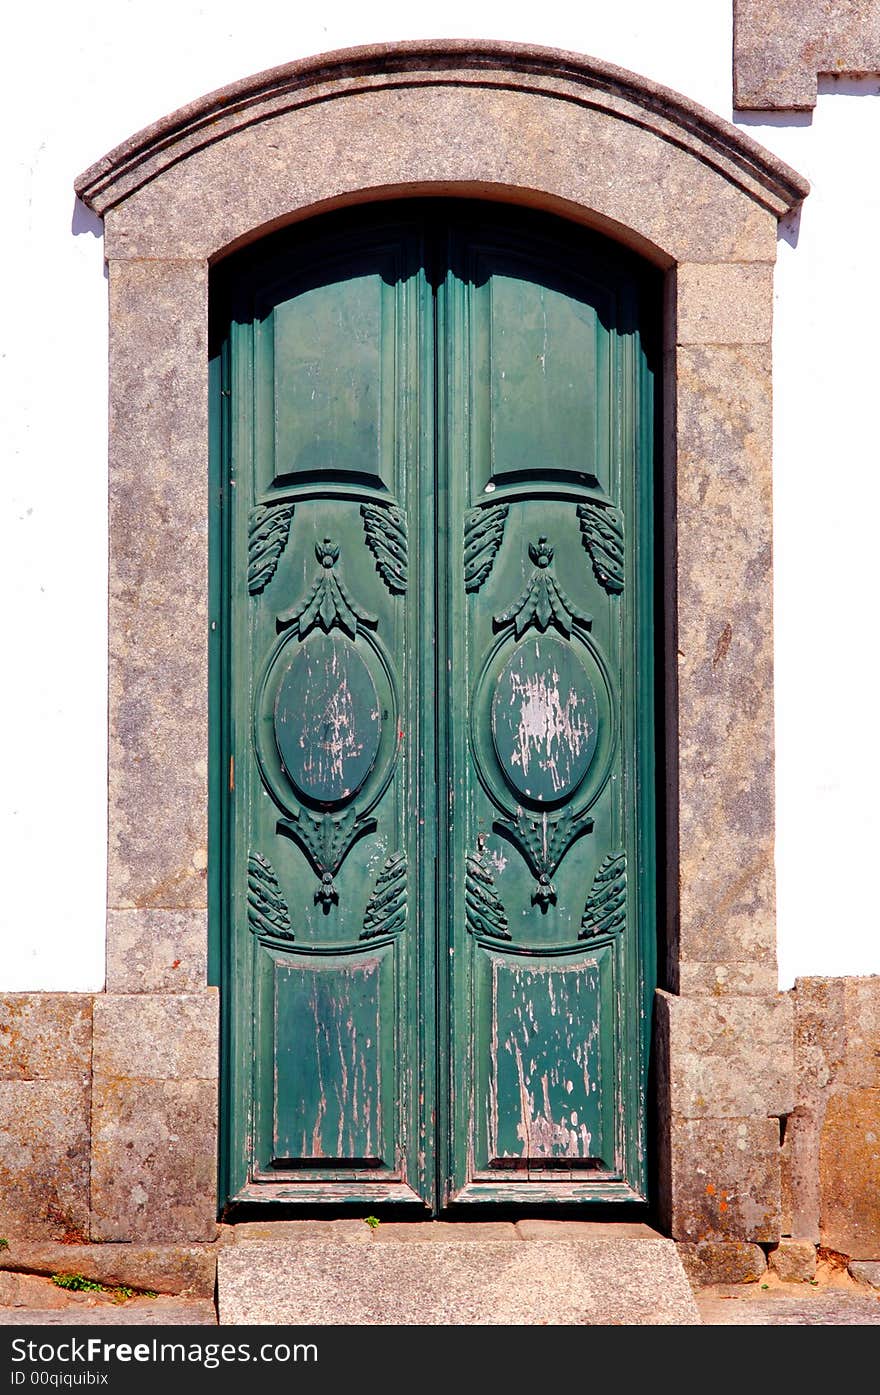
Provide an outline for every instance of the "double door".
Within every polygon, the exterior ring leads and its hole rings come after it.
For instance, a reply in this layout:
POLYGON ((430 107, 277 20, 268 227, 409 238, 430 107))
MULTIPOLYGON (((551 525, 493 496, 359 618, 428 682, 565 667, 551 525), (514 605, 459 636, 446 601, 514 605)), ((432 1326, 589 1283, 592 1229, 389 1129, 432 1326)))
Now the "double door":
POLYGON ((509 208, 442 200, 388 205, 308 223, 230 261, 215 286, 215 470, 213 488, 212 917, 223 1006, 223 1199, 364 1207, 399 1203, 430 1212, 487 1201, 518 1205, 639 1200, 646 1196, 647 1059, 655 941, 652 283, 634 259, 585 231, 509 208))

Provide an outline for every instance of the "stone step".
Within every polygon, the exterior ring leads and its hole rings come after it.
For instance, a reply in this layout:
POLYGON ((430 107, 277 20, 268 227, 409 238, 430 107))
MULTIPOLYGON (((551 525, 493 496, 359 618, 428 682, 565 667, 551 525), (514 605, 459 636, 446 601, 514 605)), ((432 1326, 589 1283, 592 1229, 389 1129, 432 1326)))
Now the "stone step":
POLYGON ((458 1238, 448 1238, 448 1225, 437 1239, 422 1225, 416 1242, 402 1235, 358 1239, 329 1231, 319 1237, 277 1241, 241 1238, 220 1248, 218 1259, 218 1309, 220 1325, 536 1325, 700 1325, 701 1317, 674 1243, 666 1238, 623 1235, 563 1238, 564 1224, 553 1238, 524 1238, 511 1227, 512 1238, 496 1239, 475 1232, 470 1239, 467 1226, 455 1226, 458 1238))

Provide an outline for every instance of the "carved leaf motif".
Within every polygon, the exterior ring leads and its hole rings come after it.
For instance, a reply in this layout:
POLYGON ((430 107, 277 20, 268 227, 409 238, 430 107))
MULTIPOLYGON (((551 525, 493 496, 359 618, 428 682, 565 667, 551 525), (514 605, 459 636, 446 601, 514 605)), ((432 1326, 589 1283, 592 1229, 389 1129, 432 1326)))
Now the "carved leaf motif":
POLYGON ((620 594, 624 588, 624 533, 622 513, 612 505, 592 498, 577 507, 583 543, 591 558, 595 577, 610 594, 620 594))
POLYGON ((465 588, 468 592, 477 592, 490 573, 502 541, 509 508, 505 503, 493 506, 473 509, 468 514, 465 521, 464 550, 465 588))
POLYGON ((596 873, 583 913, 580 939, 614 932, 625 924, 626 878, 626 857, 624 852, 606 856, 596 873))
POLYGON ((407 915, 407 864, 405 854, 395 854, 386 860, 380 873, 366 909, 363 929, 359 938, 366 939, 397 932, 404 928, 407 915))
POLYGON ((556 891, 551 879, 568 850, 579 837, 593 829, 593 818, 583 817, 575 820, 567 810, 552 822, 545 814, 536 819, 518 808, 515 819, 495 820, 494 827, 506 836, 518 849, 535 877, 537 885, 532 894, 532 904, 539 903, 544 912, 549 904, 556 901, 556 891))
POLYGON ((353 844, 364 834, 376 828, 376 819, 362 815, 352 806, 337 818, 328 813, 318 818, 301 809, 294 819, 279 819, 278 829, 298 842, 309 858, 320 879, 314 899, 321 902, 327 912, 332 902, 338 902, 339 898, 334 879, 353 844))
POLYGON ((276 622, 278 630, 293 627, 301 640, 318 624, 327 634, 336 624, 355 639, 359 623, 368 628, 377 628, 378 619, 359 607, 351 597, 341 580, 332 573, 341 551, 338 545, 325 538, 315 549, 317 559, 323 568, 303 603, 279 616, 276 622))
POLYGON ((512 623, 517 640, 529 626, 534 625, 542 634, 552 622, 566 638, 570 637, 573 624, 579 624, 588 629, 592 624, 592 617, 575 606, 561 588, 550 570, 554 553, 544 536, 535 543, 529 545, 529 554, 536 567, 525 590, 510 609, 492 619, 496 629, 512 623))
POLYGON ((292 940, 294 936, 292 931, 288 906, 280 890, 277 878, 269 861, 258 853, 250 853, 248 860, 248 920, 251 931, 257 935, 292 940))
POLYGON ((393 594, 404 594, 407 587, 407 535, 405 518, 398 506, 387 504, 378 505, 363 503, 360 510, 364 523, 367 546, 376 559, 376 568, 389 590, 393 594))
POLYGON ((469 854, 466 859, 466 891, 465 900, 467 924, 471 933, 488 935, 495 938, 511 940, 506 912, 494 888, 494 881, 482 854, 469 854))
POLYGON ((248 588, 252 595, 262 591, 274 575, 280 556, 286 545, 295 507, 291 502, 272 505, 258 505, 250 511, 248 526, 248 588))

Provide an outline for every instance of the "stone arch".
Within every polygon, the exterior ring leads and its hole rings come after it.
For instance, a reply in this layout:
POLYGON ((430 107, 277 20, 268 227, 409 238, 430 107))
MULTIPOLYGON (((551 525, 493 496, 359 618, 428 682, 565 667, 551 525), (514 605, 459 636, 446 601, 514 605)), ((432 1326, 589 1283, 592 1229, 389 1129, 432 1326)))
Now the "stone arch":
MULTIPOLYGON (((673 618, 665 647, 679 662, 669 705, 669 855, 665 985, 657 1009, 658 1190, 664 1222, 676 1239, 776 1240, 780 1232, 778 1115, 790 1109, 790 1032, 776 988, 773 855, 770 334, 777 220, 806 195, 807 183, 741 132, 685 98, 613 66, 579 55, 513 44, 436 41, 356 49, 284 65, 211 94, 134 136, 79 177, 76 192, 104 221, 110 284, 110 758, 107 1011, 136 1045, 147 1028, 164 1040, 166 1077, 203 1085, 203 1121, 143 1180, 148 1200, 132 1214, 112 1129, 93 1148, 94 1238, 207 1237, 214 1224, 212 1113, 216 994, 203 986, 206 935, 209 606, 207 587, 208 278, 215 260, 283 224, 344 204, 405 195, 446 194, 499 199, 553 210, 623 241, 667 271, 665 453, 670 529, 677 545, 667 580, 673 618), (155 967, 134 975, 130 948, 160 936, 187 973, 181 980, 155 967), (746 1046, 757 1037, 763 1046, 756 1064, 746 1046), (191 1060, 195 1026, 204 1057, 191 1060)), ((152 1092, 158 1122, 167 1098, 152 1092)))

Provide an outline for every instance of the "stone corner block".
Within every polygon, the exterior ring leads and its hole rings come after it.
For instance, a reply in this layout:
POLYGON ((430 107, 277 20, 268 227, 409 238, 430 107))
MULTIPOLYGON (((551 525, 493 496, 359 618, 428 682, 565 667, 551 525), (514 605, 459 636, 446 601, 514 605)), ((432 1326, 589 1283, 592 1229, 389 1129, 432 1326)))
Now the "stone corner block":
POLYGON ((109 910, 107 922, 107 989, 109 993, 172 993, 195 992, 205 989, 207 980, 207 911, 201 910, 138 909, 109 910))
POLYGON ((94 1013, 94 1079, 183 1080, 216 1080, 218 1073, 218 1023, 219 991, 210 987, 196 993, 180 994, 106 994, 95 998, 94 1013))
POLYGON ((714 1119, 776 1116, 789 1113, 793 1108, 792 1003, 783 995, 755 997, 684 998, 658 994, 657 1031, 662 1043, 657 1067, 666 1069, 671 1115, 680 1119, 714 1119))
POLYGON ((90 1073, 92 1042, 92 994, 23 992, 0 994, 0 1080, 84 1080, 90 1073))
POLYGON ((758 1244, 742 1241, 679 1243, 677 1248, 689 1280, 695 1285, 710 1285, 728 1283, 746 1283, 757 1282, 766 1269, 765 1253, 758 1244))

